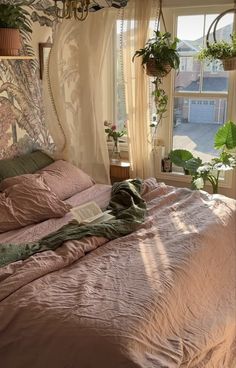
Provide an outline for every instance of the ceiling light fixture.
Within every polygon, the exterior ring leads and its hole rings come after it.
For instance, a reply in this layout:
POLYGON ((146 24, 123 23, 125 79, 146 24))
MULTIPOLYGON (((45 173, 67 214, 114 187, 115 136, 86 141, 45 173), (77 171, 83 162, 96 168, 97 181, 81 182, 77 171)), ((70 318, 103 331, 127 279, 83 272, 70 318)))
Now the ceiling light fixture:
POLYGON ((84 21, 87 18, 89 11, 90 0, 54 0, 55 8, 55 12, 58 19, 71 19, 73 18, 80 21, 84 21))

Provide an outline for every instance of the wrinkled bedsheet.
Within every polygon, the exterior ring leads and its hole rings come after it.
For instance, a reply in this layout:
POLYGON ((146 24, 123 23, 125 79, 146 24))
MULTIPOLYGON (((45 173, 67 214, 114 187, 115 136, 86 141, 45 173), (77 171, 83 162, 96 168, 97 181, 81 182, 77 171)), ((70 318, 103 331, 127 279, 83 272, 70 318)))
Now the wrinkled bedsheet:
MULTIPOLYGON (((109 242, 104 238, 91 237, 80 241, 69 241, 56 250, 36 254, 25 261, 20 261, 0 269, 0 368, 184 368, 236 368, 236 201, 219 195, 212 196, 202 192, 174 188, 155 183, 151 178, 146 184, 143 196, 148 202, 148 215, 144 224, 132 234, 109 242)), ((19 242, 35 240, 59 228, 72 218, 69 214, 61 219, 53 219, 19 230, 0 235, 0 242, 19 242)), ((110 186, 97 185, 67 200, 74 206, 94 199, 103 209, 107 206, 110 195, 110 186)))

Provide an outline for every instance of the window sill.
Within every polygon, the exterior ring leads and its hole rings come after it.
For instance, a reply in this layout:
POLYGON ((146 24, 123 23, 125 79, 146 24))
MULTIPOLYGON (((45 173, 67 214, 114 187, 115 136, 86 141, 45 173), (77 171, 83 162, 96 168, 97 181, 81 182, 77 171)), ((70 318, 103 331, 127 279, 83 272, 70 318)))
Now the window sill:
MULTIPOLYGON (((120 151, 123 152, 128 152, 128 143, 126 142, 119 142, 120 151)), ((107 146, 109 151, 112 151, 113 147, 113 142, 111 141, 107 141, 107 146)))
MULTIPOLYGON (((158 172, 157 177, 158 180, 165 180, 177 182, 186 183, 190 184, 191 182, 191 177, 190 175, 186 175, 182 173, 172 172, 158 172)), ((232 188, 232 176, 231 174, 227 174, 226 177, 219 180, 219 188, 232 188)), ((206 184, 206 187, 211 187, 211 185, 210 184, 206 184)))

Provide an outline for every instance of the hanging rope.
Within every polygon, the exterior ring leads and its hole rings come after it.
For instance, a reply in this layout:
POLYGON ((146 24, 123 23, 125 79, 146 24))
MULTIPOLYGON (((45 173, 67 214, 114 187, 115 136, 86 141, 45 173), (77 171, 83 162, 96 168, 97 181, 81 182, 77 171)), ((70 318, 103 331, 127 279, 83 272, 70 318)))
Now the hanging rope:
POLYGON ((157 24, 157 28, 156 28, 158 32, 160 25, 160 21, 162 20, 165 32, 166 34, 167 30, 167 29, 163 13, 162 8, 162 0, 159 0, 159 12, 157 24))
POLYGON ((210 45, 209 38, 212 31, 213 28, 213 39, 215 43, 217 42, 216 37, 216 32, 217 26, 219 22, 226 14, 230 13, 234 13, 236 18, 236 0, 234 0, 234 8, 229 9, 225 11, 218 15, 215 19, 211 24, 208 30, 206 38, 206 46, 209 48, 210 45))

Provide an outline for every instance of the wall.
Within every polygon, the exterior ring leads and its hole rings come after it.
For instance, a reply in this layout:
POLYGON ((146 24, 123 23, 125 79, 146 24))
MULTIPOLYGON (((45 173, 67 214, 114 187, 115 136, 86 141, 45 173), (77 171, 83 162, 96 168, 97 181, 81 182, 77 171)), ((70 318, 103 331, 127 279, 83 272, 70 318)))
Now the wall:
MULTIPOLYGON (((46 0, 35 1, 30 11, 32 23, 32 46, 35 51, 36 60, 4 60, 0 61, 0 159, 10 157, 27 152, 35 148, 40 147, 49 151, 53 149, 53 143, 45 125, 41 91, 42 83, 39 77, 38 48, 39 42, 45 42, 49 40, 51 36, 53 23, 51 2, 46 0)), ((0 1, 0 3, 6 3, 6 1, 0 1)), ((16 3, 21 1, 14 1, 16 3)))

